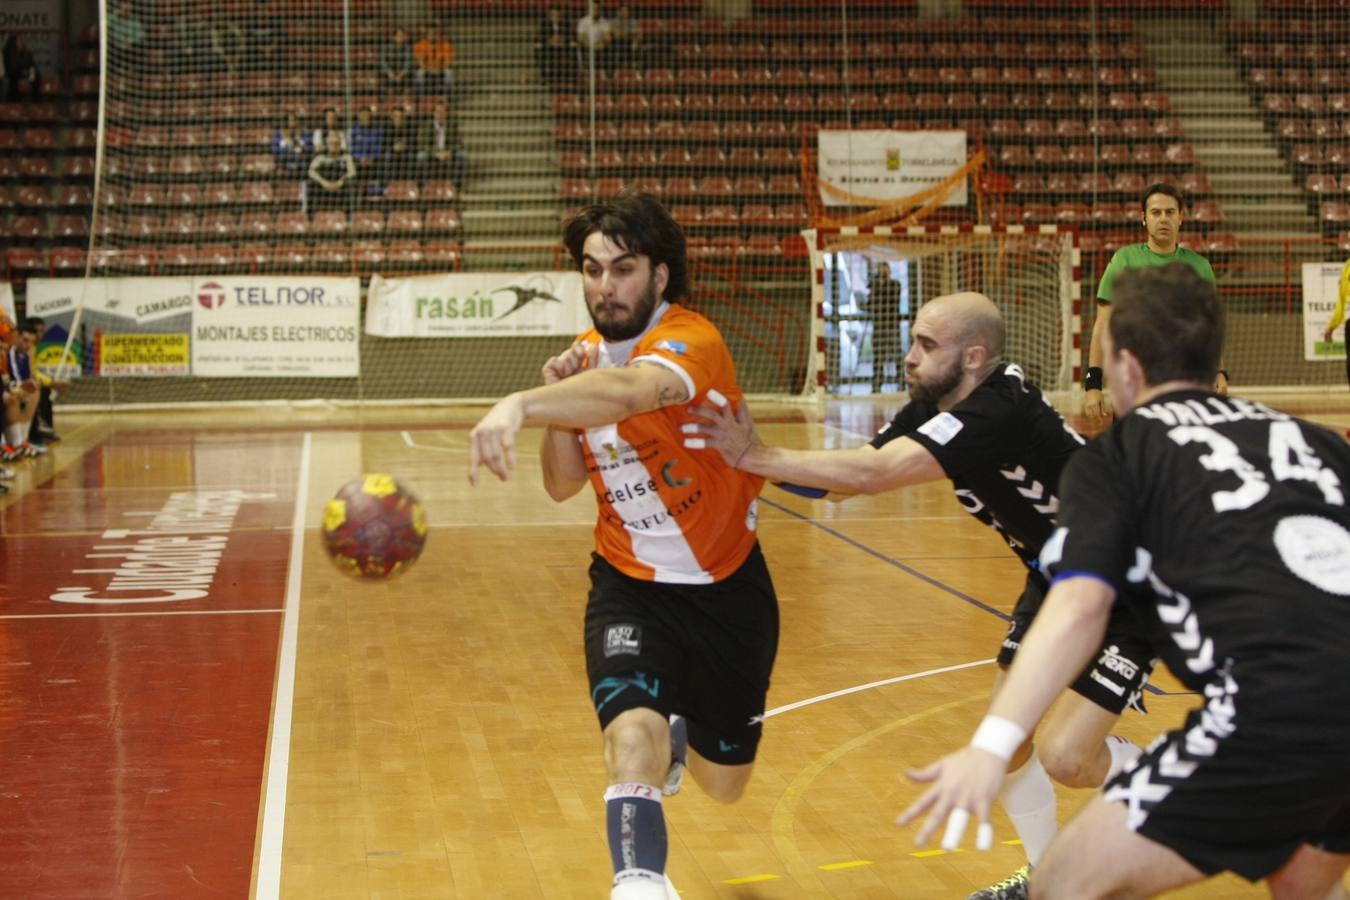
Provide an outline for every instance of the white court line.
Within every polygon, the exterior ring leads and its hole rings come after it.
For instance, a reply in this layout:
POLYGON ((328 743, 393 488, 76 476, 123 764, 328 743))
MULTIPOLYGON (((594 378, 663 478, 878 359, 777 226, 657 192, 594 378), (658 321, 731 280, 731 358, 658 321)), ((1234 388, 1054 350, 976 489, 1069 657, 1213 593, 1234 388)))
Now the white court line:
POLYGON ((444 452, 459 452, 465 448, 419 444, 414 441, 409 431, 405 430, 400 432, 406 445, 411 449, 430 450, 444 452))
POLYGON ((256 883, 253 897, 257 900, 276 900, 280 895, 280 882, 296 662, 300 595, 312 435, 306 431, 303 440, 297 485, 281 640, 278 656, 276 680, 256 883))
POLYGON ((284 613, 284 609, 272 609, 203 610, 114 611, 86 612, 82 613, 22 614, 0 615, 0 620, 92 618, 135 617, 201 615, 219 615, 284 613))
POLYGON ((882 686, 908 681, 959 670, 982 666, 994 663, 995 659, 991 658, 982 660, 924 671, 882 680, 847 688, 777 707, 764 713, 764 719, 810 705, 843 696, 882 686))

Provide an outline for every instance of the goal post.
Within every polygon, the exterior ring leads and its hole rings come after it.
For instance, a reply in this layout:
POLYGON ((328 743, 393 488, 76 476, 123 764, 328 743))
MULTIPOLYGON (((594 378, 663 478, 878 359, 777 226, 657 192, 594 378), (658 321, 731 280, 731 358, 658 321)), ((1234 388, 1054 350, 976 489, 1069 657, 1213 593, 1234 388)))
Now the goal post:
POLYGON ((803 385, 804 394, 815 396, 850 392, 850 384, 865 385, 874 393, 879 387, 903 388, 903 353, 908 348, 908 326, 924 301, 961 290, 983 292, 997 303, 1008 327, 1004 359, 1018 364, 1046 392, 1066 392, 1079 380, 1082 339, 1081 296, 1077 231, 1058 225, 913 225, 820 227, 802 231, 811 261, 811 341, 814 369, 803 385), (862 269, 885 264, 894 294, 890 304, 873 298, 881 292, 875 282, 866 285, 862 269), (866 379, 848 371, 850 349, 871 374, 866 379))

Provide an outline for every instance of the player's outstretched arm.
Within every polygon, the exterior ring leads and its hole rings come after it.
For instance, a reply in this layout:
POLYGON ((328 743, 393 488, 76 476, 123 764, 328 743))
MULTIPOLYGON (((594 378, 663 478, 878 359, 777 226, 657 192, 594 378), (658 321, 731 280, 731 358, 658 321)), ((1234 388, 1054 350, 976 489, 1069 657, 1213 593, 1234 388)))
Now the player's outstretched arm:
POLYGON ((585 428, 611 424, 669 405, 688 402, 690 395, 684 379, 672 369, 656 363, 637 364, 624 367, 585 371, 559 381, 510 395, 497 403, 469 433, 469 482, 476 485, 478 468, 486 467, 504 481, 515 468, 515 436, 525 424, 548 425, 570 428, 585 428))
POLYGON ((874 494, 902 486, 946 479, 946 474, 937 460, 923 445, 908 437, 899 438, 878 449, 868 445, 838 450, 798 450, 766 446, 759 441, 749 414, 720 407, 690 407, 691 422, 686 425, 685 445, 696 449, 702 447, 715 449, 732 467, 777 481, 817 488, 840 494, 874 494))
POLYGON ((1058 696, 1087 665, 1103 639, 1116 592, 1108 583, 1091 576, 1077 576, 1056 582, 1026 636, 1004 682, 970 744, 923 769, 909 772, 911 780, 932 784, 897 820, 904 826, 927 814, 915 842, 923 846, 943 823, 947 823, 941 845, 946 850, 956 849, 972 816, 978 823, 976 842, 979 849, 988 849, 993 839, 988 815, 1003 783, 1008 762, 1058 696))

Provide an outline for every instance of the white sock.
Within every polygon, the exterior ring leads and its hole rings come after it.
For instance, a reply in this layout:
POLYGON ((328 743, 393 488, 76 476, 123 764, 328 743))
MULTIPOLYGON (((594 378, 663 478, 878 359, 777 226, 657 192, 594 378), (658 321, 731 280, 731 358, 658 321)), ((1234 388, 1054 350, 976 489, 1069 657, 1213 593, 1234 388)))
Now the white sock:
POLYGON ((1105 780, 1108 782, 1121 772, 1131 768, 1142 753, 1142 748, 1126 739, 1113 735, 1108 735, 1105 740, 1106 745, 1111 758, 1110 766, 1105 780))
POLYGON ((611 890, 610 900, 667 900, 668 895, 664 881, 630 880, 614 886, 611 890))
POLYGON ((1031 865, 1035 866, 1057 834, 1057 803, 1053 785, 1034 748, 1030 757, 1018 770, 1009 773, 999 800, 1012 823, 1031 865))

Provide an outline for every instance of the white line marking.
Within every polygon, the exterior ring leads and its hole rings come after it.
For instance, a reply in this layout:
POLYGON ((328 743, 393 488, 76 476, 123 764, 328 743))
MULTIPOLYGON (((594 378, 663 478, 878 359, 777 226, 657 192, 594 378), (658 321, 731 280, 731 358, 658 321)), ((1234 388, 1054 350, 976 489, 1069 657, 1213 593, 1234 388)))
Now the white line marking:
POLYGON ((281 865, 293 706, 301 583, 312 434, 306 431, 303 440, 297 484, 281 641, 279 651, 261 832, 255 900, 274 900, 280 896, 281 865))
POLYGON ((874 688, 964 669, 987 665, 996 662, 994 658, 982 660, 924 671, 873 682, 839 690, 774 708, 765 712, 764 719, 810 705, 843 696, 874 688))
POLYGON ((0 615, 0 620, 92 618, 205 615, 268 614, 283 613, 284 609, 272 609, 201 610, 111 611, 78 613, 50 614, 22 614, 0 615))
POLYGON ((455 447, 419 444, 414 441, 409 431, 405 430, 401 432, 404 442, 410 449, 423 450, 429 450, 443 452, 460 452, 465 448, 459 447, 455 447))

